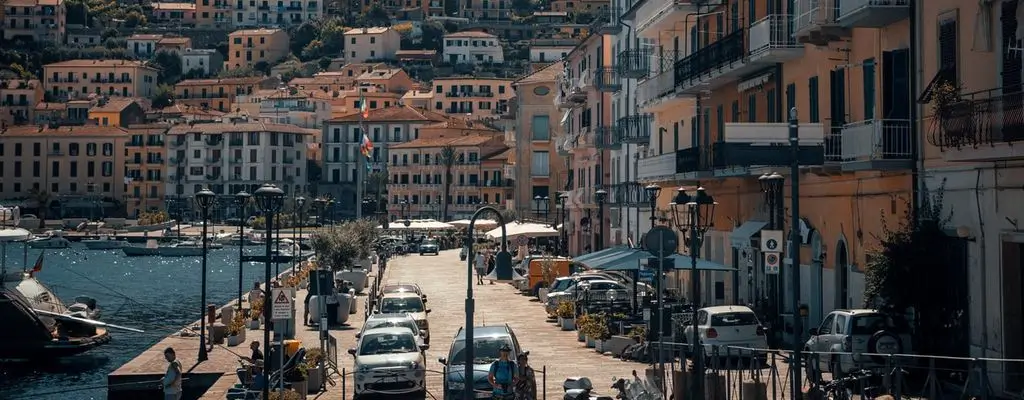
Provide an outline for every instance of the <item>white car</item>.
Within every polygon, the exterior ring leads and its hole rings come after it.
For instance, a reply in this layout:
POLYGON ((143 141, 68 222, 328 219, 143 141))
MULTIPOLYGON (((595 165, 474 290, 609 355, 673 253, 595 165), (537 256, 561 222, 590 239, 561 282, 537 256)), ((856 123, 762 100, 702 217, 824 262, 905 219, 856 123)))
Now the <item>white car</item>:
POLYGON ((427 345, 419 345, 416 335, 407 327, 386 327, 367 330, 361 335, 355 348, 349 349, 349 354, 354 356, 354 375, 355 381, 353 399, 359 399, 369 395, 401 395, 414 394, 419 397, 425 396, 425 360, 424 355, 427 345))
MULTIPOLYGON (((750 349, 767 349, 768 345, 765 332, 754 312, 749 307, 733 305, 700 308, 697 313, 698 333, 705 357, 715 356, 717 350, 718 357, 735 356, 748 357, 757 356, 756 352, 750 349)), ((693 332, 693 325, 687 325, 684 330, 684 342, 692 342, 693 332)))
POLYGON ((843 376, 850 372, 863 369, 874 370, 884 368, 887 364, 887 358, 878 354, 909 354, 913 353, 911 330, 906 320, 900 317, 888 315, 877 310, 867 309, 855 309, 851 310, 836 310, 828 314, 817 328, 810 328, 810 337, 805 345, 805 352, 833 353, 816 357, 819 365, 809 365, 809 376, 815 376, 824 371, 832 373, 834 378, 843 376))
POLYGON ((419 345, 426 345, 426 339, 415 320, 412 316, 406 313, 392 313, 388 314, 372 314, 366 319, 361 330, 355 336, 358 340, 364 332, 375 329, 389 327, 404 327, 410 329, 416 336, 419 345))
POLYGON ((427 318, 427 314, 431 311, 425 308, 424 302, 420 295, 410 292, 397 292, 393 293, 384 294, 379 301, 376 312, 381 314, 402 313, 408 313, 416 322, 427 344, 430 340, 429 325, 427 318))

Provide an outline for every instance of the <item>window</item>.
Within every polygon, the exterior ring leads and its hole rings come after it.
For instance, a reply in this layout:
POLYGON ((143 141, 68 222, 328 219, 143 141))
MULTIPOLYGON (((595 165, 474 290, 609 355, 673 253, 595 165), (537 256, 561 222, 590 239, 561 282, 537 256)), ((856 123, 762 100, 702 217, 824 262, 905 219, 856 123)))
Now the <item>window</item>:
POLYGON ((864 120, 870 120, 874 119, 875 105, 875 62, 874 58, 871 58, 863 61, 863 86, 864 94, 863 98, 864 104, 864 120))
POLYGON ((957 44, 958 38, 958 21, 954 18, 950 18, 941 21, 938 28, 938 44, 940 75, 942 79, 951 81, 955 83, 958 77, 958 48, 957 44))
POLYGON ((767 122, 778 122, 778 111, 776 105, 776 93, 774 89, 771 89, 766 92, 767 107, 767 122))
POLYGON ((550 175, 550 166, 549 153, 546 151, 535 151, 532 153, 531 164, 531 176, 546 176, 550 175))
MULTIPOLYGON (((818 77, 817 76, 809 78, 808 87, 810 103, 809 108, 809 113, 810 123, 816 123, 820 122, 819 96, 818 77)), ((833 115, 832 117, 833 121, 845 119, 842 115, 833 115)))
POLYGON ((757 113, 756 108, 757 104, 756 98, 756 94, 748 94, 748 115, 747 122, 754 123, 752 122, 757 122, 757 113))
POLYGON ((835 314, 830 314, 821 324, 818 330, 818 335, 827 335, 832 333, 833 325, 835 321, 835 314))
POLYGON ((532 134, 531 139, 537 141, 546 140, 550 140, 550 123, 548 115, 534 115, 532 118, 532 134))

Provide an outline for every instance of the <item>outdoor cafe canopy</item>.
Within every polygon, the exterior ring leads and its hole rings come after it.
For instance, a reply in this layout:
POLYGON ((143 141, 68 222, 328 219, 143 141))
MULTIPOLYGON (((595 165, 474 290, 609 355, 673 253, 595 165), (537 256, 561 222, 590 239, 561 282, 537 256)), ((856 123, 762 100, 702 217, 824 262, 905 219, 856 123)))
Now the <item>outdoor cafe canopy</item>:
MULTIPOLYGON (((477 219, 473 224, 474 229, 483 229, 492 228, 498 226, 498 222, 494 220, 486 219, 477 219)), ((471 220, 466 219, 448 222, 448 224, 458 227, 467 227, 471 224, 471 220)))
MULTIPOLYGON (((455 229, 453 225, 431 219, 412 219, 408 227, 404 224, 404 220, 398 220, 390 222, 387 229, 392 230, 434 230, 455 229)), ((383 229, 383 226, 378 226, 378 229, 383 229)))
MULTIPOLYGON (((533 238, 538 237, 547 237, 558 236, 559 232, 555 229, 547 225, 535 223, 529 223, 513 222, 505 225, 506 236, 509 239, 520 236, 533 238)), ((502 227, 497 227, 487 232, 487 237, 494 239, 500 240, 502 236, 502 227)))
MULTIPOLYGON (((615 250, 596 257, 582 260, 578 258, 573 260, 591 269, 614 271, 636 270, 640 268, 640 260, 655 257, 650 253, 644 250, 625 247, 617 247, 608 250, 615 250)), ((735 269, 716 262, 698 258, 696 267, 700 271, 717 271, 721 272, 734 271, 735 269)), ((672 260, 675 270, 689 270, 692 266, 692 259, 690 255, 673 254, 666 258, 672 260)))

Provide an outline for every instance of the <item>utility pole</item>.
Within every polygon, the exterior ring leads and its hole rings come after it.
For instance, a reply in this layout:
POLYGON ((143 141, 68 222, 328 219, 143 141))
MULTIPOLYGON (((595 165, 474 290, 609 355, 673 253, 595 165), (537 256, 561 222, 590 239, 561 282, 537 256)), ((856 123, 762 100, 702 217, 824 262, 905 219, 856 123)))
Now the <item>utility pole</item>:
POLYGON ((800 312, 800 246, 801 242, 800 229, 799 191, 800 163, 799 123, 797 117, 797 110, 794 106, 790 109, 789 120, 789 140, 791 152, 791 201, 792 219, 790 229, 790 236, 791 246, 789 250, 792 268, 791 272, 792 284, 790 289, 792 298, 793 342, 792 344, 793 360, 790 365, 790 369, 792 376, 792 398, 799 398, 801 392, 802 348, 800 341, 803 330, 800 312))

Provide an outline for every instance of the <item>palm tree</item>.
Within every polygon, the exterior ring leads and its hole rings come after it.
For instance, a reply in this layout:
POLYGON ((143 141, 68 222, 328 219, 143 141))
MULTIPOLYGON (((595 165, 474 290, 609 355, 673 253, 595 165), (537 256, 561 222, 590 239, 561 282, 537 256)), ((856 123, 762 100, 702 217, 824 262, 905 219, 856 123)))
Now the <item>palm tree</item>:
POLYGON ((40 221, 40 228, 45 226, 46 213, 53 196, 51 193, 42 190, 38 188, 32 188, 29 192, 29 196, 36 204, 36 214, 40 221))
POLYGON ((386 193, 386 186, 389 180, 386 172, 382 171, 374 171, 367 177, 368 191, 372 190, 377 195, 375 196, 376 202, 376 211, 382 211, 382 203, 386 193))
POLYGON ((441 150, 439 157, 441 162, 444 167, 445 171, 444 190, 442 202, 442 222, 448 220, 449 216, 448 212, 449 208, 449 202, 450 190, 453 178, 452 171, 453 167, 460 157, 455 147, 451 145, 446 145, 441 150))

